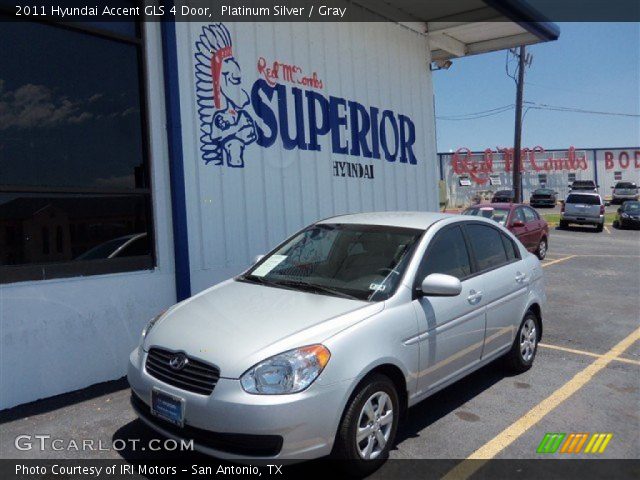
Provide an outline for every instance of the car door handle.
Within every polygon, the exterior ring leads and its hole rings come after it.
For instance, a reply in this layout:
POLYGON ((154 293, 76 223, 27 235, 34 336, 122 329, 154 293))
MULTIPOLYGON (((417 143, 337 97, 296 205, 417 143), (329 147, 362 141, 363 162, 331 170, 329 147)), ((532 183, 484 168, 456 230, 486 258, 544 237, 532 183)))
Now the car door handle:
POLYGON ((469 292, 470 294, 467 298, 468 302, 471 304, 475 304, 479 302, 482 298, 483 291, 478 291, 472 290, 469 292))
POLYGON ((527 278, 526 274, 519 272, 518 271, 515 277, 515 281, 518 283, 523 283, 527 278))

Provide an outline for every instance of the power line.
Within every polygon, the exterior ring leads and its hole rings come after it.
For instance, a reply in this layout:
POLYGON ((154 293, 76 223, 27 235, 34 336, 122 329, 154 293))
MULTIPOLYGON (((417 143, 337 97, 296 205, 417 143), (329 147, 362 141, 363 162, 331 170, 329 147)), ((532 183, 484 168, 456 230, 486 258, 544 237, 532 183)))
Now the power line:
POLYGON ((452 115, 437 116, 436 118, 442 120, 472 120, 478 118, 483 118, 489 116, 500 114, 513 109, 514 105, 512 104, 481 111, 462 114, 452 115))
POLYGON ((528 105, 527 109, 535 109, 566 112, 599 115, 618 116, 636 118, 640 118, 640 114, 633 114, 621 112, 615 112, 599 111, 576 108, 577 107, 571 107, 552 105, 525 101, 524 103, 528 105))

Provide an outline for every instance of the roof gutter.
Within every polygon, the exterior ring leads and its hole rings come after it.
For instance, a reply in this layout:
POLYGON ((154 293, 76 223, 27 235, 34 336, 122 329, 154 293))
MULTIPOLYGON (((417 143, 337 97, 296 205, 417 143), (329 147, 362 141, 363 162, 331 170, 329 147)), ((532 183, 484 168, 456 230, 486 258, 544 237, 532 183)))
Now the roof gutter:
POLYGON ((522 0, 482 0, 488 5, 522 27, 542 41, 553 41, 558 39, 560 34, 560 29, 555 23, 548 21, 538 21, 541 20, 547 20, 541 13, 522 0))

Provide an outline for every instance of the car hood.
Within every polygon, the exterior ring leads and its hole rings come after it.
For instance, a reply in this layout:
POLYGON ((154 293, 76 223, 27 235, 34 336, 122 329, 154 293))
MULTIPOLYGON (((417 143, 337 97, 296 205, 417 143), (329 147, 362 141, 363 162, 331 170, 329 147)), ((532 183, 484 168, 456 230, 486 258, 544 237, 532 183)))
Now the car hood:
POLYGON ((213 287, 171 308, 158 320, 145 339, 144 350, 156 346, 175 351, 182 351, 194 358, 216 365, 220 370, 222 377, 237 378, 249 368, 270 356, 298 347, 320 342, 384 309, 384 302, 374 303, 229 280, 213 287))

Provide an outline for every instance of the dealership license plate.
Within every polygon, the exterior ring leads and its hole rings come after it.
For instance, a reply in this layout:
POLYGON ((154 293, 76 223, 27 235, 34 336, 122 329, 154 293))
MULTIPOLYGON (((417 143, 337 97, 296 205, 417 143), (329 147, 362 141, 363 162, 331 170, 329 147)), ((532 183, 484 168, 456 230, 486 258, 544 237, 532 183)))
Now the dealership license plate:
POLYGON ((182 427, 184 424, 184 417, 185 401, 184 399, 153 388, 151 395, 151 413, 156 416, 178 426, 182 427))

